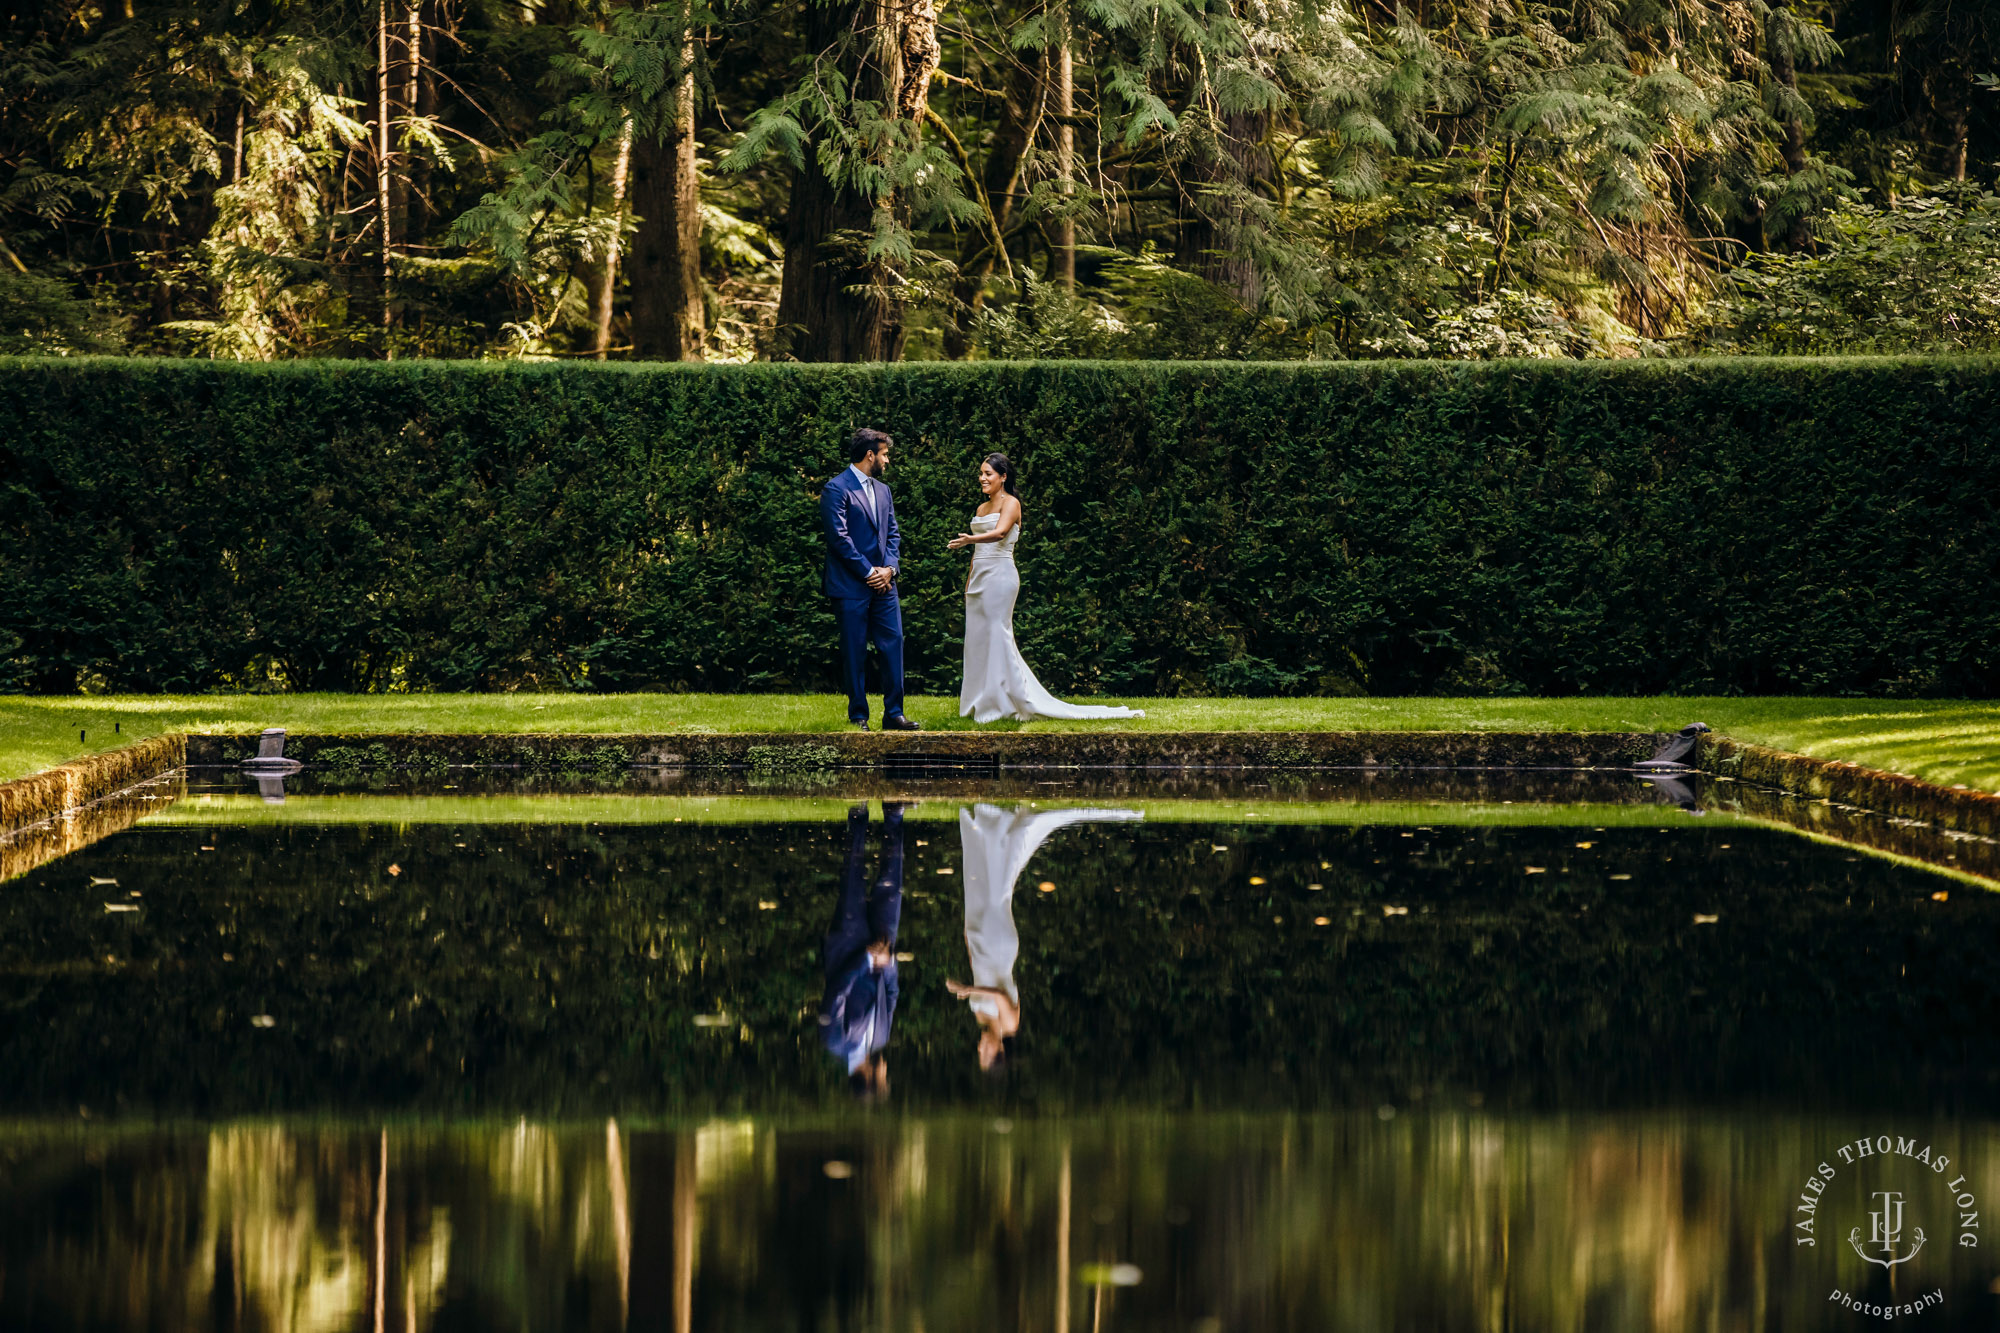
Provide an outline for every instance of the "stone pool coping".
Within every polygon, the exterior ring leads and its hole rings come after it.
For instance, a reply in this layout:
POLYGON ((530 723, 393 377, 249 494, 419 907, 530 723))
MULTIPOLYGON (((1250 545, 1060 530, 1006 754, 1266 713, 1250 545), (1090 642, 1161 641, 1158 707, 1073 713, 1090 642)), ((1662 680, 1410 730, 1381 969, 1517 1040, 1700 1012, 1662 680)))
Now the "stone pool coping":
POLYGON ((170 733, 122 747, 88 756, 24 777, 0 784, 0 836, 8 836, 36 824, 59 817, 186 766, 188 737, 179 733, 170 733))
MULTIPOLYGON (((397 733, 373 735, 297 735, 289 738, 288 756, 331 767, 493 765, 557 774, 631 765, 799 772, 848 767, 879 769, 938 767, 987 770, 1049 768, 1256 768, 1625 769, 1653 752, 1664 735, 1649 733, 1365 732, 1032 733, 1028 732, 826 733, 616 735, 397 733)), ((1698 768, 1712 775, 1987 839, 2000 839, 2000 795, 1938 785, 1837 760, 1792 754, 1717 736, 1703 745, 1698 768)), ((255 751, 256 736, 171 733, 0 784, 0 837, 6 838, 182 768, 236 764, 255 751)))
POLYGON ((1846 761, 1805 756, 1715 736, 1702 746, 1697 767, 1710 774, 1837 806, 1845 806, 1987 839, 2000 839, 2000 795, 1960 787, 1948 788, 1900 774, 1870 769, 1846 761))

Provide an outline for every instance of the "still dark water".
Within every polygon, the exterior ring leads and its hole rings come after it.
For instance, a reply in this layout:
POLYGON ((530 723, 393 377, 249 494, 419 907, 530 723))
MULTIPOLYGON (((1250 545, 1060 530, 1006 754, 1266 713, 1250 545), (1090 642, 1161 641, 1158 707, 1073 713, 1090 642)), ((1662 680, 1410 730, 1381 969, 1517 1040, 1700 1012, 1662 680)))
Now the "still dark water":
POLYGON ((294 791, 280 807, 236 787, 190 793, 134 827, 0 886, 0 1329, 1826 1329, 1883 1324, 1828 1297, 1940 1305, 1897 1322, 1990 1329, 2000 1316, 1978 1214, 2000 1188, 2000 897, 1955 879, 1743 818, 1708 797, 1700 818, 1623 787, 1351 790, 906 783, 873 791, 734 781, 660 792, 294 791))

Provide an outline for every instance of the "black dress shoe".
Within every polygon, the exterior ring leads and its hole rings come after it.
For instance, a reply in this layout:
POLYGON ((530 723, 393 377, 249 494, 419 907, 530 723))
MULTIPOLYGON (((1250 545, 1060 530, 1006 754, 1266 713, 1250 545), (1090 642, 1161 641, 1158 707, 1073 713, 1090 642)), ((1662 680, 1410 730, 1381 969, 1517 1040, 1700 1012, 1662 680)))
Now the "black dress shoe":
POLYGON ((921 731, 922 727, 917 723, 903 715, 898 715, 894 717, 885 717, 881 728, 885 731, 921 731))

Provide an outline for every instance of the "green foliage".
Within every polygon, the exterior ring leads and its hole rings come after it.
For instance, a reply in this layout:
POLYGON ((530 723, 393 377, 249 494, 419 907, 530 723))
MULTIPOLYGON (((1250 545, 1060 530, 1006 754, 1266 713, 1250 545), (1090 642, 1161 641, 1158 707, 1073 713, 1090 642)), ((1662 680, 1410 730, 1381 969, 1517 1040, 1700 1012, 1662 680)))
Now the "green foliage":
POLYGON ((819 591, 818 486, 841 468, 840 439, 861 423, 893 431, 912 691, 948 695, 958 689, 964 563, 944 547, 976 503, 975 462, 997 448, 1017 459, 1026 507, 1020 642, 1047 684, 1071 694, 1794 693, 1992 696, 2000 691, 1999 453, 2000 363, 1913 360, 1286 365, 1041 362, 962 366, 653 368, 334 363, 254 366, 144 360, 12 362, 0 368, 0 673, 13 691, 206 690, 270 683, 294 690, 831 689, 836 681, 834 621, 819 591))
POLYGON ((316 762, 337 773, 352 773, 387 769, 393 765, 394 760, 387 746, 379 742, 369 746, 333 746, 323 749, 315 756, 316 762))
POLYGON ((122 321, 93 301, 76 297, 65 282, 38 274, 16 271, 0 264, 0 355, 70 356, 119 352, 124 346, 122 321))
MULTIPOLYGON (((1700 346, 1712 298, 1747 254, 1754 287, 1776 250, 1826 253, 1862 191, 1879 208, 1940 182, 1993 180, 1995 40, 1988 7, 1937 0, 1831 0, 1808 11, 1723 0, 1559 7, 1448 0, 1417 7, 1170 0, 1027 1, 979 7, 623 0, 456 6, 416 16, 350 5, 216 6, 158 0, 131 10, 30 4, 0 14, 0 262, 87 281, 142 351, 250 360, 351 356, 530 357, 628 353, 658 204, 636 207, 632 183, 659 170, 673 112, 692 99, 705 236, 699 237, 708 358, 740 361, 803 345, 776 317, 784 278, 772 236, 865 263, 863 288, 907 315, 912 357, 1597 358, 1700 346), (820 236, 790 210, 806 163, 862 205, 820 236), (1070 227, 1085 248, 1067 328, 1029 287, 1061 284, 1070 227), (941 62, 920 97, 886 95, 882 56, 941 62), (1073 69, 1066 107, 1053 77, 1059 50, 1073 69)), ((9 276, 7 351, 121 350, 119 332, 52 288, 33 298, 9 276)), ((1828 345, 1959 348, 1967 338, 1889 315, 1828 345)), ((1818 345, 1749 321, 1745 347, 1818 345)))
POLYGON ((750 747, 745 755, 747 767, 752 773, 767 774, 823 772, 834 767, 839 759, 839 750, 823 745, 800 744, 796 745, 767 745, 750 747))
POLYGON ((1712 341, 1718 349, 1767 353, 1890 351, 1918 348, 1986 351, 2000 345, 2000 196, 1975 188, 1960 188, 1904 199, 1887 208, 1848 202, 1832 219, 1826 244, 1819 253, 1756 255, 1732 273, 1733 295, 1719 306, 1712 341))

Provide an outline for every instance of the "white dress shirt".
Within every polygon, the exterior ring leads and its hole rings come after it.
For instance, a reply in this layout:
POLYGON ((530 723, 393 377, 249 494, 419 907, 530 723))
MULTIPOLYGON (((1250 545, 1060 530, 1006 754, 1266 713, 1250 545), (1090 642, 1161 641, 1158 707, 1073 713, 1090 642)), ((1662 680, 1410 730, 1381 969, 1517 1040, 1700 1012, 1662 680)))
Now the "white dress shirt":
POLYGON ((850 469, 862 483, 861 492, 864 498, 864 502, 869 510, 871 518, 879 524, 879 519, 873 494, 872 484, 873 478, 856 465, 850 465, 850 469))

